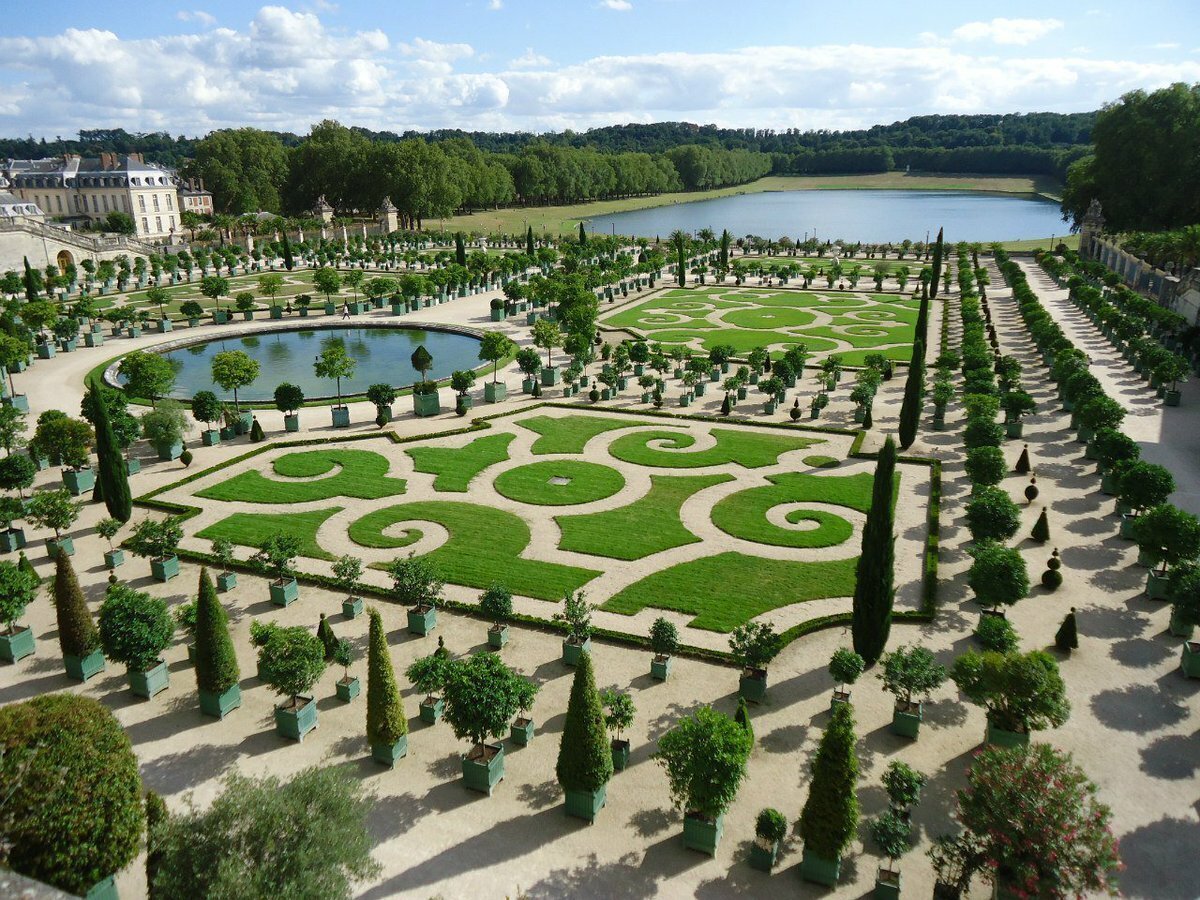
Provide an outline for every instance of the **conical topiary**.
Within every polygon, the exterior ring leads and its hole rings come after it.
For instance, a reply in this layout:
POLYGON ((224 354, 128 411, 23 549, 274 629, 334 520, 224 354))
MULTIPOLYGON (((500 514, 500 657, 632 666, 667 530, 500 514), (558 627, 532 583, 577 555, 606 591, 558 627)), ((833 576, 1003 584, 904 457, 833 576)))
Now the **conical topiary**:
POLYGON ((1014 471, 1018 474, 1028 474, 1031 469, 1028 444, 1023 447, 1022 452, 1016 464, 1014 471))
POLYGON ((338 639, 334 633, 325 613, 320 614, 319 622, 316 634, 321 641, 324 649, 324 655, 327 662, 332 661, 338 644, 338 639))
POLYGON ((1079 646, 1078 642, 1076 620, 1076 611, 1073 606, 1070 611, 1064 619, 1055 636, 1055 645, 1059 650, 1069 653, 1079 646))
POLYGON ((161 863, 162 852, 158 845, 161 829, 169 819, 169 812, 159 793, 147 791, 144 802, 147 830, 147 846, 146 871, 149 900, 158 900, 158 894, 155 889, 154 882, 161 863))
POLYGON ((1043 543, 1049 540, 1050 534, 1046 507, 1043 507, 1039 517, 1032 530, 1031 535, 1033 539, 1043 543))
POLYGON ((82 659, 90 655, 100 648, 100 636, 84 598, 68 555, 61 552, 56 559, 56 570, 54 586, 54 595, 61 652, 65 656, 71 656, 82 659))
POLYGON ((730 393, 726 392, 723 399, 720 411, 722 415, 729 415, 732 409, 730 397, 730 393))
POLYGON ((195 668, 198 690, 220 696, 239 682, 240 671, 232 641, 228 629, 228 617, 218 598, 214 585, 205 567, 201 569, 196 610, 195 642, 196 652, 195 668))
POLYGON ((752 748, 754 743, 754 734, 753 727, 747 704, 745 698, 739 695, 738 704, 735 716, 735 720, 746 732, 749 738, 752 748))
POLYGON ((41 582, 41 578, 36 571, 36 569, 26 556, 22 550, 19 554, 18 567, 20 570, 31 574, 41 582))
POLYGON ((1036 476, 1031 476, 1030 483, 1024 490, 1024 494, 1028 502, 1030 503, 1038 497, 1040 492, 1036 482, 1036 476))
POLYGON ((602 703, 596 688, 590 654, 584 653, 580 657, 575 673, 563 729, 556 769, 557 781, 567 791, 595 792, 604 787, 613 775, 612 753, 606 734, 602 703))
POLYGON ((110 516, 122 522, 128 522, 132 514, 132 499, 128 479, 127 465, 113 430, 109 412, 102 390, 93 381, 89 386, 91 397, 90 407, 93 412, 93 426, 95 433, 95 449, 97 456, 97 474, 96 483, 110 516))
POLYGON ((837 860, 855 835, 859 817, 856 789, 858 766, 855 750, 854 720, 850 704, 837 704, 818 748, 812 768, 813 775, 808 796, 800 818, 800 830, 806 852, 828 861, 837 860))
POLYGON ((263 441, 265 438, 265 434, 260 423, 255 416, 253 420, 250 432, 250 440, 255 443, 263 441))
POLYGON ((369 622, 367 705, 367 739, 373 745, 393 745, 408 733, 407 722, 397 687, 394 671, 380 614, 374 607, 368 610, 369 622))

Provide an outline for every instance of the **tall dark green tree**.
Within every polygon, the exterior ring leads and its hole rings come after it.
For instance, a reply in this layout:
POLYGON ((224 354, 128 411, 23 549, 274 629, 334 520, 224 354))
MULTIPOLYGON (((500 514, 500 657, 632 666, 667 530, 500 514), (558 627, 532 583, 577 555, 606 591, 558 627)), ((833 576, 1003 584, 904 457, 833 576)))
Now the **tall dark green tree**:
POLYGON ((886 647, 889 635, 894 597, 894 535, 893 482, 896 459, 895 443, 888 437, 879 453, 874 478, 871 504, 864 527, 860 556, 857 565, 852 617, 853 648, 864 660, 868 668, 876 662, 886 647))
POLYGON ((455 245, 456 263, 460 266, 466 266, 467 261, 464 237, 461 232, 457 232, 455 236, 455 245))
POLYGON ((289 271, 292 271, 294 266, 294 259, 286 228, 282 231, 282 256, 285 268, 289 271))
POLYGON ((83 659, 100 648, 100 636, 87 605, 68 555, 60 552, 56 559, 56 569, 54 587, 54 598, 60 646, 63 655, 83 659))
POLYGON ((929 301, 928 296, 923 296, 919 309, 915 330, 915 338, 923 344, 927 344, 928 312, 929 301))
POLYGON ((93 423, 96 439, 95 447, 98 463, 97 469, 98 473, 97 484, 109 514, 121 522, 128 522, 132 514, 132 501, 126 465, 112 426, 109 410, 101 394, 101 390, 93 380, 88 387, 90 405, 93 412, 93 423))
POLYGON ((912 356, 910 362, 899 420, 898 436, 901 447, 907 449, 914 441, 917 433, 924 397, 924 343, 918 338, 914 343, 912 356))
POLYGON ((526 236, 526 254, 532 258, 535 254, 535 246, 532 226, 528 226, 526 236))
POLYGON ((801 815, 799 828, 806 852, 829 861, 837 860, 853 838, 858 827, 859 813, 856 791, 858 776, 853 713, 850 704, 835 704, 829 723, 819 745, 812 767, 812 779, 808 796, 801 815))
POLYGON ((38 281, 27 257, 23 257, 24 268, 23 283, 25 293, 27 301, 35 301, 38 297, 38 281))
POLYGON ((228 619, 206 567, 202 567, 199 578, 195 633, 196 657, 195 668, 198 690, 220 696, 239 682, 240 672, 235 652, 228 628, 228 619))
POLYGON ((407 722, 398 690, 383 623, 380 614, 374 607, 368 611, 369 621, 367 704, 367 737, 370 745, 391 747, 408 733, 407 722))
POLYGON ((557 779, 564 790, 596 792, 611 779, 613 773, 612 754, 606 735, 602 702, 596 688, 590 653, 583 653, 576 668, 562 734, 556 769, 557 779))
POLYGON ((943 228, 939 228, 937 238, 933 248, 932 259, 932 276, 930 284, 930 296, 936 299, 943 265, 944 253, 944 249, 943 228))
POLYGON ((724 229, 720 239, 720 253, 719 260, 721 268, 728 268, 729 264, 731 237, 727 229, 724 229))
POLYGON ((588 240, 584 222, 579 222, 579 244, 582 248, 587 246, 588 240))

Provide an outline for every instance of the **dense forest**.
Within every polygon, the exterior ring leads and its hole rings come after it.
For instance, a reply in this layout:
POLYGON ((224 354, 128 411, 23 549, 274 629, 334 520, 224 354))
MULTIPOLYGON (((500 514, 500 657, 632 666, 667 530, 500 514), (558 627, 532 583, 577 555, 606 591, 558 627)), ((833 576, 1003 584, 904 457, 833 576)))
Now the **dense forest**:
POLYGON ((767 174, 834 174, 883 172, 901 169, 928 172, 1047 175, 1065 179, 1068 167, 1089 153, 1095 114, 1035 114, 924 116, 856 131, 729 129, 675 122, 624 125, 548 134, 436 131, 377 132, 328 122, 318 123, 307 136, 245 128, 216 131, 200 139, 163 133, 133 134, 117 128, 81 131, 77 140, 0 139, 0 157, 31 158, 77 153, 142 151, 146 159, 179 168, 185 175, 204 177, 220 213, 235 214, 260 210, 291 213, 306 211, 321 194, 340 211, 375 209, 384 196, 392 197, 407 225, 458 211, 514 204, 550 204, 677 191, 702 190, 746 183, 767 174))

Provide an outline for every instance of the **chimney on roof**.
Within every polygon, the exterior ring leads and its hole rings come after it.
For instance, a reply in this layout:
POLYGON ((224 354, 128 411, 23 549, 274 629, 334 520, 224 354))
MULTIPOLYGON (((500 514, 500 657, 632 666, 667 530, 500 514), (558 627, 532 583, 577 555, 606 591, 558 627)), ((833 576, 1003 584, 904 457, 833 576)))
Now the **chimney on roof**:
POLYGON ((139 152, 128 154, 133 160, 140 164, 144 164, 143 153, 139 152))
POLYGON ((199 188, 202 193, 205 189, 204 188, 204 183, 203 178, 199 178, 199 188))
POLYGON ((116 153, 107 151, 102 151, 100 154, 101 169, 106 171, 115 168, 116 153))

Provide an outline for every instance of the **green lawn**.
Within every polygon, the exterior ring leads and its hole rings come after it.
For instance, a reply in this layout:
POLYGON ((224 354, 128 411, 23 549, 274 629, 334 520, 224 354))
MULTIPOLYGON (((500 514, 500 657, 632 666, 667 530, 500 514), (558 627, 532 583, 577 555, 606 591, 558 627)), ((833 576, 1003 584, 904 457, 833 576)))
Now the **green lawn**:
POLYGON ((689 626, 726 633, 754 617, 791 604, 830 597, 853 596, 857 559, 807 562, 776 560, 727 552, 679 564, 653 574, 620 591, 600 607, 607 611, 631 615, 647 608, 673 610, 694 615, 689 626))
POLYGON ((522 419, 517 424, 541 435, 533 444, 531 450, 536 455, 565 454, 581 454, 587 442, 598 435, 612 430, 643 426, 646 422, 615 419, 592 415, 567 415, 559 417, 538 416, 522 419))
POLYGON ((276 459, 273 465, 275 474, 284 478, 313 478, 317 480, 288 482, 267 478, 257 471, 244 472, 224 482, 196 492, 196 496, 216 500, 279 504, 307 502, 340 497, 371 500, 403 494, 406 488, 406 480, 388 477, 389 464, 386 458, 375 452, 352 449, 322 449, 287 454, 276 459), (335 474, 319 479, 335 469, 340 469, 335 474))
POLYGON ((721 530, 737 538, 769 545, 802 548, 835 546, 849 539, 853 533, 852 525, 843 518, 823 510, 794 510, 785 517, 788 522, 796 523, 805 520, 818 523, 819 528, 808 530, 788 530, 770 523, 767 518, 768 510, 782 504, 802 502, 821 502, 844 506, 865 513, 870 506, 873 477, 868 473, 846 476, 820 476, 802 473, 784 473, 768 477, 773 485, 756 487, 727 496, 716 504, 712 511, 712 521, 721 530))
POLYGON ((493 484, 497 492, 514 501, 537 505, 575 505, 597 501, 613 495, 625 486, 625 478, 616 470, 599 464, 577 460, 556 460, 533 463, 508 470, 496 477, 493 484))
POLYGON ((609 451, 616 459, 641 466, 669 468, 694 468, 735 463, 747 468, 755 468, 777 464, 780 454, 825 442, 822 438, 801 437, 791 434, 779 434, 718 428, 713 428, 711 432, 716 442, 713 447, 697 452, 683 452, 697 443, 693 434, 665 431, 644 431, 620 437, 610 445, 609 451), (651 442, 659 442, 661 447, 650 447, 651 442))
POLYGON ((808 466, 815 468, 832 468, 836 467, 840 464, 840 460, 824 455, 813 455, 804 458, 803 463, 808 466))
POLYGON ((375 548, 402 548, 416 542, 421 536, 419 530, 409 529, 403 537, 392 538, 383 533, 389 526, 402 521, 427 521, 442 525, 451 535, 446 543, 425 555, 447 582, 482 590, 497 580, 515 594, 553 602, 560 602, 565 592, 576 590, 598 575, 598 571, 520 557, 530 543, 530 529, 523 519, 505 511, 469 503, 446 501, 427 501, 395 505, 369 513, 350 525, 349 536, 357 545, 375 548))
POLYGON ((732 480, 732 476, 721 474, 692 476, 651 475, 651 489, 645 496, 624 507, 598 513, 579 515, 561 515, 554 518, 562 530, 559 549, 623 560, 635 560, 669 549, 693 543, 701 540, 681 524, 680 509, 686 500, 702 489, 732 480))
POLYGON ((341 511, 342 507, 334 507, 318 510, 280 514, 264 514, 236 513, 198 532, 197 537, 212 540, 225 539, 239 546, 261 548, 267 539, 274 535, 294 535, 300 542, 299 556, 323 560, 332 560, 336 558, 321 548, 316 539, 318 529, 329 517, 341 511))
POLYGON ((501 433, 478 438, 460 448, 428 447, 414 447, 404 451, 411 457, 416 471, 436 475, 434 490, 442 492, 466 492, 472 479, 487 468, 509 458, 508 447, 516 435, 509 433, 501 433))

